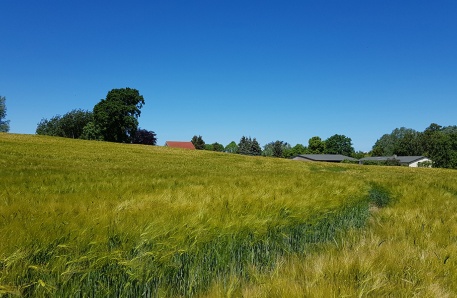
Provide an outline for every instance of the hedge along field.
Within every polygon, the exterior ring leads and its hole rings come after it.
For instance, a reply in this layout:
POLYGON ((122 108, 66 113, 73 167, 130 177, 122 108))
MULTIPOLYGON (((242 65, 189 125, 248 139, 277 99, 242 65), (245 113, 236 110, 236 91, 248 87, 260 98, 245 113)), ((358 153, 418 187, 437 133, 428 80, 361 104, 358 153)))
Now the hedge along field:
MULTIPOLYGON (((401 196, 406 188, 416 188, 398 180, 406 174, 426 178, 429 184, 440 183, 438 188, 453 193, 451 180, 445 180, 451 172, 423 169, 413 172, 408 169, 391 169, 337 164, 311 164, 287 160, 200 151, 188 151, 163 147, 119 144, 24 135, 0 134, 0 295, 15 296, 109 296, 113 297, 192 296, 208 293, 230 294, 234 280, 240 281, 235 288, 241 293, 245 284, 255 296, 276 291, 256 286, 256 282, 283 268, 288 256, 305 254, 308 261, 313 253, 320 254, 318 243, 338 242, 340 232, 352 228, 359 228, 368 222, 370 200, 381 206, 390 199, 390 188, 395 198, 401 196), (428 177, 429 173, 439 173, 440 177, 428 177)), ((331 246, 323 252, 330 252, 333 244, 322 244, 331 246)), ((389 206, 378 213, 388 212, 389 206)), ((447 265, 454 261, 448 257, 447 265)))

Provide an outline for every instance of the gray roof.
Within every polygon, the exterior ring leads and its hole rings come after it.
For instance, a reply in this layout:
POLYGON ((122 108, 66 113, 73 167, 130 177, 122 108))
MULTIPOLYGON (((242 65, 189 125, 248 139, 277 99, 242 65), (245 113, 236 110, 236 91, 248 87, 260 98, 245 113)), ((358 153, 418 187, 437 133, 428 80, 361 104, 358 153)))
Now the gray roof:
POLYGON ((381 161, 392 160, 397 159, 400 163, 409 164, 428 157, 420 156, 397 156, 393 155, 395 156, 388 156, 370 157, 366 157, 359 160, 362 161, 381 161))
POLYGON ((301 154, 303 155, 299 155, 295 158, 302 159, 306 159, 312 161, 337 162, 340 162, 344 160, 357 161, 357 159, 350 157, 338 154, 301 154))

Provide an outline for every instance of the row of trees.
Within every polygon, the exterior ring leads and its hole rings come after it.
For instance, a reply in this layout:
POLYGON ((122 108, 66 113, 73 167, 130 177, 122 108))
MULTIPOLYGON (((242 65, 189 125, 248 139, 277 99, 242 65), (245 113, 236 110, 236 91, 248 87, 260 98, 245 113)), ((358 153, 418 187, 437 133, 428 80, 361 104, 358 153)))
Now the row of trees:
POLYGON ((50 119, 42 119, 37 126, 36 133, 40 135, 47 135, 92 140, 101 140, 113 142, 155 145, 157 141, 156 134, 152 131, 138 128, 138 117, 140 116, 142 107, 145 103, 143 96, 139 94, 139 90, 128 88, 114 89, 108 92, 107 96, 94 106, 93 111, 77 110, 73 110, 61 116, 59 115, 55 116, 50 119))
POLYGON ((293 147, 286 142, 278 140, 267 144, 262 149, 256 138, 254 138, 243 136, 237 145, 234 140, 225 147, 219 143, 205 144, 201 136, 194 136, 191 141, 194 145, 196 149, 216 151, 241 154, 245 155, 277 157, 288 158, 301 154, 341 154, 360 158, 363 153, 359 152, 356 153, 352 145, 352 140, 348 137, 336 134, 323 141, 318 135, 308 140, 308 146, 298 144, 293 147))
POLYGON ((249 155, 261 155, 265 156, 289 158, 301 154, 341 154, 359 159, 368 156, 425 156, 431 159, 434 167, 447 168, 457 168, 457 126, 450 126, 444 127, 433 123, 422 132, 417 131, 403 127, 394 129, 392 133, 383 135, 380 139, 378 139, 370 152, 366 153, 354 150, 351 138, 343 135, 336 134, 323 141, 318 135, 313 137, 308 140, 308 146, 298 144, 293 147, 286 142, 278 140, 267 144, 261 149, 257 139, 243 136, 240 140, 238 144, 233 141, 225 147, 218 143, 209 144, 205 144, 201 136, 193 136, 192 141, 197 149, 201 149, 249 155))
POLYGON ((6 105, 6 99, 4 96, 0 96, 0 132, 8 132, 10 127, 9 126, 9 120, 6 120, 6 110, 7 112, 6 105))
POLYGON ((402 127, 394 129, 390 134, 384 134, 381 138, 377 140, 371 151, 371 156, 390 156, 394 155, 405 156, 425 156, 431 159, 434 167, 447 168, 457 168, 457 126, 449 126, 445 127, 433 123, 422 132, 402 127))
MULTIPOLYGON (((256 138, 243 136, 237 144, 234 140, 225 147, 219 143, 206 144, 201 136, 194 136, 191 141, 197 149, 234 153, 257 156, 261 155, 266 156, 288 158, 301 154, 340 154, 357 158, 368 156, 425 156, 431 158, 434 167, 449 168, 457 168, 457 126, 443 126, 433 123, 422 132, 402 127, 394 129, 390 134, 384 134, 374 145, 369 153, 355 152, 351 138, 344 135, 336 134, 323 141, 318 135, 308 139, 308 146, 298 144, 293 147, 286 142, 278 140, 266 144, 262 149, 256 138)), ((114 142, 133 143, 156 145, 157 141, 156 133, 138 127, 138 118, 145 103, 143 96, 136 89, 124 88, 110 90, 106 97, 93 107, 93 111, 73 110, 61 116, 55 116, 50 119, 42 119, 36 130, 37 134, 94 140, 102 140, 114 142)), ((9 132, 9 121, 5 120, 6 114, 5 97, 0 96, 0 132, 9 132)))

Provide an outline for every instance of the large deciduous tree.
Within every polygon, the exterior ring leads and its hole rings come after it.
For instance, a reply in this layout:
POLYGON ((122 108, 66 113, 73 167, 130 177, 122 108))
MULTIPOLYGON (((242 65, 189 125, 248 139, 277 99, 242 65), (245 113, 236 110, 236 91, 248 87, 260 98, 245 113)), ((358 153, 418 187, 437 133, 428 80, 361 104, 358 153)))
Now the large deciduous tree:
POLYGON ((385 134, 379 139, 376 142, 372 148, 371 154, 374 156, 387 156, 398 155, 402 156, 417 155, 421 155, 423 151, 423 145, 421 133, 409 128, 402 127, 394 129, 390 134, 385 134))
POLYGON ((422 143, 424 150, 424 155, 431 159, 434 167, 447 168, 457 168, 457 131, 454 126, 444 127, 434 123, 432 123, 422 134, 422 143))
POLYGON ((308 140, 308 149, 311 154, 320 154, 324 153, 325 149, 325 143, 320 137, 316 136, 313 137, 308 140))
POLYGON ((262 153, 263 156, 276 157, 285 157, 285 153, 289 151, 290 151, 291 147, 287 142, 276 140, 278 141, 271 142, 265 145, 263 150, 262 153))
POLYGON ((221 144, 217 142, 210 144, 211 147, 210 148, 211 151, 223 152, 224 150, 224 146, 221 144))
POLYGON ((352 146, 352 142, 351 138, 344 136, 346 135, 341 135, 335 134, 327 139, 326 141, 325 139, 325 153, 330 154, 340 154, 348 156, 350 156, 354 153, 354 149, 352 146))
POLYGON ((145 103, 143 96, 139 94, 138 90, 130 88, 123 88, 119 89, 113 89, 108 92, 107 96, 94 106, 93 112, 95 125, 98 127, 102 136, 105 141, 124 143, 128 143, 132 142, 138 129, 138 117, 140 116, 142 107, 145 103))
POLYGON ((235 141, 233 141, 229 143, 224 149, 225 152, 230 153, 237 153, 239 149, 238 146, 235 141))
POLYGON ((152 145, 156 145, 157 142, 156 133, 152 131, 149 131, 145 129, 138 129, 135 134, 134 138, 133 139, 133 143, 136 144, 152 145))
POLYGON ((294 157, 298 155, 305 154, 309 153, 309 152, 308 148, 301 144, 296 144, 296 145, 288 150, 285 151, 284 156, 285 158, 289 158, 294 157))
POLYGON ((457 168, 457 126, 453 126, 443 127, 435 123, 433 123, 422 132, 418 132, 412 129, 402 127, 394 129, 390 134, 383 135, 375 144, 370 155, 377 156, 406 155, 422 155, 432 159, 433 167, 446 168, 457 168))
POLYGON ((92 112, 76 109, 67 113, 62 116, 58 115, 53 117, 49 119, 42 119, 38 124, 36 130, 36 134, 43 135, 57 136, 61 137, 72 138, 83 138, 84 130, 87 125, 93 121, 93 116, 92 112))
POLYGON ((6 99, 4 96, 0 96, 0 132, 8 132, 10 127, 9 126, 9 120, 5 120, 7 108, 6 110, 6 99))

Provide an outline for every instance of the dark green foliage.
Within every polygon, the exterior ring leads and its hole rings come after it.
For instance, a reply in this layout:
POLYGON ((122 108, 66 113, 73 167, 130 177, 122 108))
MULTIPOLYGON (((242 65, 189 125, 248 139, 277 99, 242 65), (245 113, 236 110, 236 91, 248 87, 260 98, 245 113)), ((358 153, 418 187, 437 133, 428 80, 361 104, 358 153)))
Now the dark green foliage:
POLYGON ((402 127, 394 129, 390 134, 385 134, 378 140, 376 142, 372 149, 372 156, 390 156, 394 155, 405 156, 415 156, 422 155, 423 153, 422 134, 412 129, 402 127))
POLYGON ((156 145, 157 141, 156 135, 155 132, 146 130, 144 129, 138 129, 136 133, 135 134, 133 141, 134 144, 155 145, 156 145))
POLYGON ((394 151, 394 142, 392 138, 389 134, 384 134, 381 138, 377 140, 375 144, 373 145, 371 153, 372 156, 392 156, 394 151))
POLYGON ((391 201, 391 194, 384 187, 377 185, 373 185, 369 192, 369 198, 372 204, 373 203, 375 206, 380 207, 386 207, 391 201))
POLYGON ((341 163, 350 164, 359 164, 359 161, 357 160, 353 160, 345 159, 341 161, 341 163))
POLYGON ((194 135, 191 141, 195 148, 195 149, 200 150, 205 150, 205 143, 201 136, 200 135, 198 136, 194 135))
POLYGON ((368 156, 368 154, 364 152, 360 151, 356 151, 358 152, 355 152, 350 156, 356 159, 360 159, 368 156))
POLYGON ((352 146, 352 142, 351 138, 341 135, 335 134, 327 139, 325 142, 325 148, 324 152, 327 154, 340 154, 348 156, 350 156, 354 154, 354 149, 352 146))
POLYGON ((93 121, 92 121, 88 123, 87 124, 83 129, 82 136, 81 134, 81 139, 92 140, 102 140, 103 138, 100 132, 100 129, 96 126, 95 125, 93 121))
POLYGON ((308 148, 301 144, 297 144, 293 147, 285 150, 284 155, 285 158, 290 158, 294 157, 298 155, 305 154, 309 153, 309 152, 308 148))
POLYGON ((85 126, 93 121, 93 116, 92 112, 78 109, 76 109, 67 113, 62 116, 58 115, 53 117, 50 119, 42 119, 38 125, 37 124, 36 134, 41 135, 46 135, 55 136, 78 139, 79 138, 83 138, 85 126))
POLYGON ((284 147, 288 145, 286 142, 280 141, 274 141, 272 149, 273 149, 272 156, 275 157, 283 157, 284 147))
POLYGON ((55 116, 48 120, 49 119, 43 119, 38 123, 36 131, 36 134, 41 135, 59 136, 63 136, 63 131, 61 130, 60 123, 61 116, 60 115, 56 116, 55 116))
POLYGON ((130 143, 133 139, 138 128, 138 118, 142 112, 140 110, 145 103, 142 95, 140 95, 138 90, 129 88, 124 88, 120 89, 113 89, 108 92, 107 96, 94 106, 94 125, 99 128, 104 141, 124 143, 130 143))
POLYGON ((439 125, 433 123, 424 131, 422 139, 424 150, 424 154, 431 159, 433 163, 433 167, 450 168, 457 168, 457 134, 455 126, 445 127, 444 128, 439 125))
POLYGON ((396 143, 394 147, 394 154, 400 156, 417 156, 422 155, 423 151, 421 139, 421 133, 411 129, 412 130, 405 130, 402 135, 398 138, 396 143))
POLYGON ((425 162, 420 162, 418 163, 418 167, 428 168, 432 167, 433 163, 430 161, 423 161, 425 162))
POLYGON ((213 151, 222 152, 224 151, 224 146, 216 142, 215 143, 209 144, 205 144, 205 150, 209 151, 213 151))
POLYGON ((9 120, 5 120, 7 108, 6 107, 6 99, 4 96, 0 96, 0 132, 8 132, 10 127, 9 126, 9 120))
POLYGON ((262 152, 260 145, 257 141, 256 138, 253 138, 251 145, 251 151, 250 149, 251 155, 257 156, 260 156, 262 152))
POLYGON ((224 149, 225 152, 230 153, 237 153, 239 149, 238 146, 235 141, 233 141, 229 143, 224 149))
POLYGON ((394 158, 390 158, 386 160, 367 160, 363 161, 363 165, 371 165, 388 166, 401 166, 401 164, 399 160, 394 158))
POLYGON ((315 137, 310 138, 308 142, 308 150, 310 154, 320 154, 324 153, 325 149, 325 142, 321 140, 321 138, 317 136, 313 136, 315 137))
POLYGON ((249 155, 250 153, 250 144, 252 141, 251 139, 244 136, 243 135, 238 144, 238 149, 237 153, 245 155, 249 155))
POLYGON ((433 123, 421 133, 414 130, 402 127, 393 130, 391 134, 385 134, 376 142, 372 149, 371 156, 390 156, 394 155, 405 156, 426 156, 432 160, 433 167, 446 168, 457 168, 457 126, 453 126, 443 127, 435 123, 433 123))
POLYGON ((213 143, 206 148, 206 150, 221 152, 225 151, 224 150, 224 146, 223 145, 218 143, 219 142, 214 142, 216 143, 213 143))
POLYGON ((258 156, 262 154, 262 151, 260 146, 256 139, 257 138, 252 139, 244 136, 240 139, 240 141, 238 145, 238 153, 244 155, 249 155, 258 156))
POLYGON ((390 158, 385 161, 385 165, 388 166, 401 166, 401 164, 399 160, 394 157, 395 158, 390 158))
POLYGON ((262 151, 262 155, 264 156, 279 157, 286 157, 285 155, 290 152, 291 148, 291 147, 287 142, 276 140, 278 141, 268 143, 268 144, 264 146, 264 150, 262 151))

